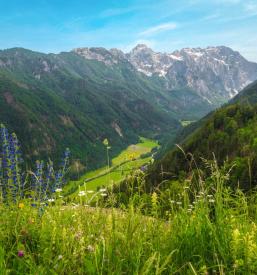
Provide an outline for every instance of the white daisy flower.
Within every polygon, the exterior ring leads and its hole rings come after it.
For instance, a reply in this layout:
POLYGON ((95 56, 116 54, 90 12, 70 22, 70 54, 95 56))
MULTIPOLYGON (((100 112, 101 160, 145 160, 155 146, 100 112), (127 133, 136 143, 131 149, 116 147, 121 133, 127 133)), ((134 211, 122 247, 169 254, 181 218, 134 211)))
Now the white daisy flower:
POLYGON ((85 191, 80 191, 78 194, 78 196, 82 197, 80 196, 85 196, 86 195, 85 191))

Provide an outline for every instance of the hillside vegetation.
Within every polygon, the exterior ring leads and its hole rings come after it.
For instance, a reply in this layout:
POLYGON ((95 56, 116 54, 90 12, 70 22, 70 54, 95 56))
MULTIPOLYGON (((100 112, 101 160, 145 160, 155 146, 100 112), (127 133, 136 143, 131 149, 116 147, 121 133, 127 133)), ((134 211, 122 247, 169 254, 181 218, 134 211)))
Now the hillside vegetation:
POLYGON ((0 269, 3 274, 67 274, 71 273, 80 274, 207 274, 254 274, 257 267, 256 245, 257 241, 257 226, 256 191, 248 198, 238 189, 233 195, 228 187, 229 175, 224 167, 219 168, 215 162, 210 162, 211 174, 211 181, 199 181, 199 189, 197 193, 191 182, 184 182, 176 200, 172 195, 165 195, 167 205, 165 213, 162 215, 163 194, 154 192, 149 196, 139 196, 138 192, 131 194, 127 207, 123 206, 122 210, 111 208, 115 195, 109 194, 107 198, 103 200, 99 198, 98 207, 89 207, 81 195, 79 204, 67 204, 64 197, 39 207, 32 206, 29 200, 15 203, 11 205, 0 204, 0 219, 6 221, 0 224, 0 269), (141 209, 148 208, 148 215, 142 215, 141 209))
POLYGON ((220 165, 226 160, 233 168, 231 175, 231 184, 235 187, 239 184, 241 188, 247 190, 257 185, 257 96, 257 82, 244 90, 234 99, 230 103, 210 114, 199 122, 190 125, 183 130, 179 137, 185 140, 180 142, 180 146, 172 149, 161 159, 156 163, 150 172, 149 178, 156 184, 165 179, 177 178, 181 176, 185 177, 192 176, 192 171, 203 167, 204 163, 203 159, 212 159, 214 155, 220 165))
POLYGON ((140 135, 148 137, 161 138, 165 133, 174 134, 180 126, 180 122, 169 112, 166 105, 168 94, 164 92, 161 82, 146 77, 138 73, 128 64, 123 62, 111 67, 101 62, 93 60, 88 60, 74 53, 62 53, 58 55, 50 54, 43 54, 18 48, 0 51, 0 106, 1 110, 0 118, 11 131, 15 131, 22 142, 22 150, 27 160, 51 157, 57 161, 66 147, 70 147, 74 159, 79 159, 82 164, 88 168, 94 168, 103 164, 102 154, 106 151, 102 142, 107 137, 112 147, 110 154, 114 156, 131 144, 138 142, 140 135))
MULTIPOLYGON (((69 150, 66 151, 59 170, 54 170, 52 162, 37 162, 35 171, 27 171, 23 169, 19 143, 15 134, 10 135, 5 127, 1 124, 0 193, 0 220, 5 222, 0 223, 0 271, 4 274, 182 274, 254 274, 257 267, 257 224, 256 191, 253 187, 249 193, 245 193, 240 189, 241 183, 233 184, 240 174, 244 189, 256 183, 255 170, 244 169, 238 171, 239 165, 233 168, 233 160, 239 159, 244 164, 245 158, 253 157, 250 161, 255 160, 256 118, 256 104, 235 104, 226 106, 210 115, 206 120, 203 128, 198 129, 184 142, 192 147, 195 143, 200 150, 202 144, 212 146, 207 152, 212 158, 203 164, 192 161, 191 174, 186 175, 187 170, 181 170, 186 161, 175 152, 176 164, 181 164, 178 174, 169 181, 164 181, 166 174, 164 169, 157 186, 147 190, 149 174, 137 168, 126 176, 121 186, 117 185, 110 188, 82 189, 70 196, 65 194, 65 182, 64 178, 69 162, 69 150), (243 147, 234 149, 238 137, 243 147), (217 157, 213 158, 211 148, 217 149, 217 157), (224 137, 226 133, 234 133, 229 139, 224 137), (214 140, 210 139, 211 134, 217 134, 214 140), (94 200, 87 200, 94 192, 94 200), (228 160, 223 163, 222 158, 228 156, 228 160), (234 173, 242 170, 245 174, 234 173), (164 182, 167 189, 161 188, 164 182), (230 149, 224 151, 225 145, 230 149)), ((145 148, 140 151, 146 154, 154 144, 144 138, 145 148)), ((108 161, 109 143, 104 141, 106 156, 102 155, 104 162, 108 161)), ((124 160, 122 154, 112 161, 114 166, 124 160)))

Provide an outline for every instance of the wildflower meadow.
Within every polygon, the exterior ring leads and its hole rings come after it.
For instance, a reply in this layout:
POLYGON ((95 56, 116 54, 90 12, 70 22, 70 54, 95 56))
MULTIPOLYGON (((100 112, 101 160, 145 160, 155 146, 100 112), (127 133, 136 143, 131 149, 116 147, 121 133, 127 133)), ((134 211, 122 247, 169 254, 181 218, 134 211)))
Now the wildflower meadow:
POLYGON ((23 161, 19 143, 15 134, 9 134, 7 129, 1 124, 0 185, 0 274, 257 274, 257 193, 254 189, 249 193, 243 193, 240 189, 232 190, 228 186, 233 167, 219 167, 215 160, 209 161, 205 168, 209 170, 208 178, 202 177, 200 172, 194 179, 188 179, 177 182, 169 182, 170 189, 157 188, 150 193, 143 192, 146 173, 141 170, 132 171, 124 182, 126 186, 118 192, 115 188, 103 187, 96 191, 85 189, 79 190, 76 196, 65 195, 63 189, 68 180, 67 173, 69 166, 70 152, 67 148, 58 170, 54 168, 53 162, 36 161, 34 170, 27 169, 23 161))

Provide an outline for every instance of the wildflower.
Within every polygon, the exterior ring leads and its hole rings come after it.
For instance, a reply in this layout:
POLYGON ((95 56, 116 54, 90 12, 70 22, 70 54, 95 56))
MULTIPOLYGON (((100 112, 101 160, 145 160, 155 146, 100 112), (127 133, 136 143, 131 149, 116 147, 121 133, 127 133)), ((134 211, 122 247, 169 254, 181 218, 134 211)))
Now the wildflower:
POLYGON ((18 206, 18 208, 22 209, 22 207, 23 209, 25 205, 24 204, 24 203, 19 203, 18 206))
POLYGON ((184 188, 185 190, 189 189, 189 186, 184 186, 184 188))
POLYGON ((75 234, 75 239, 78 240, 80 240, 82 238, 83 234, 83 232, 79 231, 75 234))
POLYGON ((23 258, 25 254, 23 250, 19 250, 18 253, 18 257, 22 258, 22 256, 23 258))
POLYGON ((52 199, 48 199, 48 202, 54 202, 54 201, 53 197, 52 199))
POLYGON ((62 189, 61 188, 58 188, 54 191, 58 193, 62 192, 62 189))
POLYGON ((89 190, 88 189, 87 193, 91 194, 95 192, 93 190, 89 190))
POLYGON ((102 188, 98 191, 101 192, 105 192, 108 191, 104 188, 102 188))
POLYGON ((36 219, 32 218, 30 220, 29 218, 29 223, 32 224, 36 221, 34 220, 36 219))
POLYGON ((60 255, 58 256, 58 260, 60 260, 64 257, 61 255, 60 255))
POLYGON ((109 145, 109 142, 107 138, 105 138, 103 142, 104 145, 107 146, 109 145))
POLYGON ((92 253, 93 251, 94 253, 94 247, 92 245, 88 245, 87 248, 88 251, 92 253))
POLYGON ((236 259, 234 265, 232 266, 236 269, 239 267, 244 266, 244 262, 243 259, 236 259))
POLYGON ((214 196, 210 194, 211 195, 207 195, 208 198, 212 198, 214 196))
POLYGON ((216 201, 213 199, 209 199, 210 204, 211 203, 214 203, 216 201))
POLYGON ((151 198, 152 204, 155 205, 156 205, 158 200, 158 196, 156 192, 153 192, 151 198))
POLYGON ((78 197, 79 195, 81 197, 86 195, 85 191, 81 191, 78 193, 78 197))
POLYGON ((102 197, 106 197, 108 195, 106 193, 102 193, 100 194, 102 197))
POLYGON ((178 202, 180 201, 176 202, 177 205, 182 205, 182 202, 178 202))

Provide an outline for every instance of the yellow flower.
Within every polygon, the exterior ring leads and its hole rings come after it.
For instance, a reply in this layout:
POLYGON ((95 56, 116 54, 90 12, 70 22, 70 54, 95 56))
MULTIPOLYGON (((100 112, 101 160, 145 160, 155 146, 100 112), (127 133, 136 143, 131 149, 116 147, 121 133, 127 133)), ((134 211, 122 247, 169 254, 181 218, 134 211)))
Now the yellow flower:
POLYGON ((157 204, 158 198, 158 196, 156 192, 155 192, 153 192, 151 198, 152 204, 154 208, 157 204))
POLYGON ((29 223, 31 224, 35 223, 35 219, 34 218, 30 218, 32 219, 29 219, 29 223))
POLYGON ((238 240, 240 237, 240 232, 237 228, 233 230, 233 237, 234 241, 238 241, 238 240))
POLYGON ((20 202, 18 205, 18 208, 22 209, 22 207, 23 209, 25 205, 24 204, 24 203, 20 202))
POLYGON ((104 145, 107 146, 109 145, 109 142, 107 138, 105 138, 103 142, 104 145))

